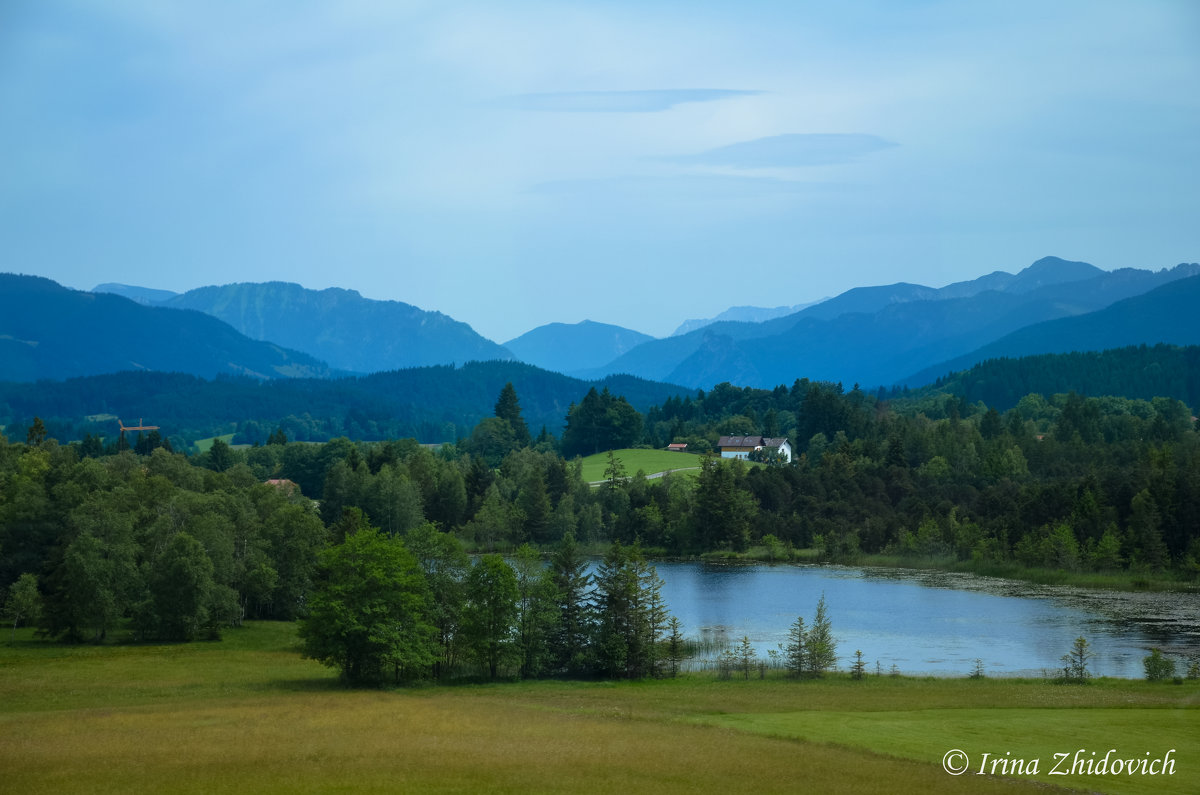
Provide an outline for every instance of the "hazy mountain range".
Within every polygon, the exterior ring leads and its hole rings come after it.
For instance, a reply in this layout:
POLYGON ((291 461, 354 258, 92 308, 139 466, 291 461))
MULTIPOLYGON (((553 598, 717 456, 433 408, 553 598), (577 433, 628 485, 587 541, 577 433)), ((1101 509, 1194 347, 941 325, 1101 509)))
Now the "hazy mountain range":
MULTIPOLYGON (((1045 321, 1086 314, 1198 274, 1200 265, 1182 265, 1157 272, 1129 269, 1106 272, 1086 264, 1045 257, 1018 274, 997 273, 938 289, 903 283, 881 287, 857 288, 794 314, 761 323, 718 322, 683 335, 645 343, 595 371, 578 374, 589 378, 616 371, 705 389, 721 381, 767 388, 802 377, 868 386, 922 383, 913 376, 921 371, 945 371, 948 360, 972 363, 985 355, 974 352, 1017 330, 1045 321)), ((1200 343, 1200 320, 1191 312, 1174 312, 1174 337, 1200 343)), ((1131 315, 1121 317, 1130 329, 1121 336, 1130 342, 1166 342, 1152 333, 1152 326, 1131 315)), ((1146 304, 1142 311, 1156 313, 1160 311, 1146 304)))
POLYGON ((1000 271, 937 289, 908 283, 857 288, 783 316, 770 316, 794 307, 733 307, 723 317, 768 317, 764 320, 715 320, 694 330, 658 340, 629 329, 590 321, 547 324, 500 345, 477 334, 463 321, 397 301, 376 301, 346 289, 313 290, 282 282, 236 284, 201 288, 180 294, 115 284, 100 285, 93 294, 69 290, 44 278, 7 275, 0 278, 0 380, 19 381, 87 375, 128 369, 174 371, 210 377, 220 372, 265 378, 324 377, 473 361, 516 360, 590 381, 616 374, 704 389, 721 382, 768 388, 803 377, 868 386, 923 383, 986 358, 1162 342, 1200 344, 1200 319, 1190 308, 1200 271, 1196 263, 1157 271, 1127 269, 1107 272, 1085 263, 1047 257, 1014 274, 1000 271))
POLYGON ((30 381, 67 378, 131 370, 183 372, 208 378, 221 374, 249 375, 259 378, 328 377, 334 374, 329 366, 313 356, 272 343, 249 339, 222 321, 205 313, 141 305, 120 296, 70 290, 46 278, 0 273, 0 381, 30 381))
POLYGON ((174 309, 193 309, 220 319, 248 337, 308 352, 336 369, 364 373, 441 364, 515 358, 509 351, 476 333, 468 324, 455 320, 439 312, 427 311, 403 302, 365 299, 355 290, 333 288, 317 291, 281 281, 204 287, 178 294, 113 284, 98 286, 95 291, 116 292, 141 302, 174 309))

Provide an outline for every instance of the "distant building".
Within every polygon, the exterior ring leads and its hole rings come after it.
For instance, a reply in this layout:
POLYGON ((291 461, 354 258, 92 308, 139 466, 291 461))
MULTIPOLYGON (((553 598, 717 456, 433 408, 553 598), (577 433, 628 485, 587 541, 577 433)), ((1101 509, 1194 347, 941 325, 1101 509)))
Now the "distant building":
POLYGON ((688 445, 685 443, 673 443, 668 445, 666 449, 669 451, 678 452, 682 452, 686 451, 688 445))
POLYGON ((787 463, 792 463, 792 450, 786 437, 738 436, 721 436, 718 443, 722 458, 739 459, 748 459, 753 451, 766 449, 779 451, 787 463))

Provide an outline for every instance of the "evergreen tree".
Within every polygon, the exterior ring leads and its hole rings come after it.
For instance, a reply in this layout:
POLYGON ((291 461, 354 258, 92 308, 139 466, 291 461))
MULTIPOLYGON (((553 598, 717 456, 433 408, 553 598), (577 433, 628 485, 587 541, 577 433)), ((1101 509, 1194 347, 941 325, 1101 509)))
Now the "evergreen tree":
POLYGON ((800 677, 806 674, 808 670, 808 658, 806 646, 807 634, 803 617, 799 615, 789 630, 788 642, 785 647, 785 666, 789 676, 800 677))
POLYGON ((668 675, 674 678, 678 675, 681 663, 685 657, 684 638, 682 632, 682 626, 677 617, 671 616, 667 624, 668 633, 667 640, 666 657, 668 664, 668 675))
POLYGON ((528 447, 531 442, 531 436, 527 425, 521 414, 521 410, 516 392, 512 383, 508 381, 500 394, 494 409, 494 416, 507 421, 510 425, 515 443, 517 447, 528 447))
POLYGON ((865 676, 865 665, 862 652, 861 650, 855 650, 855 661, 851 667, 851 677, 856 680, 862 680, 865 676))
POLYGON ((662 582, 653 567, 647 563, 638 545, 627 549, 615 540, 598 567, 592 603, 597 616, 596 632, 594 644, 599 671, 606 676, 625 678, 639 678, 656 674, 657 669, 658 645, 668 618, 661 596, 662 582))
POLYGON ((695 503, 691 516, 694 537, 699 548, 704 550, 725 549, 744 551, 748 548, 751 523, 756 513, 756 506, 752 495, 738 487, 735 467, 708 455, 701 459, 701 468, 695 493, 695 503))
POLYGON ((624 677, 637 666, 636 632, 637 578, 629 560, 628 552, 619 541, 614 541, 597 568, 591 604, 596 617, 595 634, 593 644, 597 667, 601 675, 617 678, 624 677))
POLYGON ((556 670, 573 675, 580 675, 586 671, 590 658, 589 640, 592 634, 592 614, 589 602, 589 593, 592 577, 587 572, 588 563, 577 543, 573 533, 568 532, 551 555, 550 564, 551 580, 554 586, 558 621, 551 635, 551 657, 556 670))
POLYGON ((807 660, 807 673, 812 676, 820 676, 836 664, 836 644, 833 638, 830 621, 828 617, 824 594, 821 595, 811 627, 805 639, 805 652, 807 660))
POLYGON ((35 417, 33 423, 27 430, 26 443, 28 447, 35 447, 40 445, 47 439, 47 430, 43 420, 39 417, 35 417))
POLYGON ((1084 684, 1092 677, 1088 667, 1088 661, 1095 655, 1090 651, 1088 641, 1080 635, 1074 642, 1070 652, 1062 656, 1063 669, 1062 682, 1084 684))
POLYGON ((737 654, 740 668, 743 674, 744 679, 748 680, 756 658, 756 651, 750 642, 749 637, 744 635, 741 641, 737 654))
POLYGON ((543 473, 540 467, 531 467, 526 476, 517 496, 517 506, 523 517, 524 537, 538 543, 544 543, 549 540, 549 532, 553 508, 548 495, 543 473))

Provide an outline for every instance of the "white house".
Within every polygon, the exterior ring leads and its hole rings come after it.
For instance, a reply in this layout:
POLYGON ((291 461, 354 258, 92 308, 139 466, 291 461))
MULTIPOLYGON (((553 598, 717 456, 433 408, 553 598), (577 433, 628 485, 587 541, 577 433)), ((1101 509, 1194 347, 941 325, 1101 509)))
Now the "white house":
POLYGON ((721 436, 718 443, 722 458, 730 458, 747 459, 753 451, 766 449, 779 451, 787 464, 792 462, 792 450, 786 437, 738 436, 721 436))

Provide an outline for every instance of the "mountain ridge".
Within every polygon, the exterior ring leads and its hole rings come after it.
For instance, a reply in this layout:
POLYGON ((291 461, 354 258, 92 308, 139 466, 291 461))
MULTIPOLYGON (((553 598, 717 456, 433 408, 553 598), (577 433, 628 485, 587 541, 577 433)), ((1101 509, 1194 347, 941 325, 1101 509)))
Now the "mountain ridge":
POLYGON ((198 310, 219 318, 250 337, 307 352, 341 370, 364 373, 470 361, 514 359, 512 353, 475 332, 469 325, 443 314, 398 301, 385 301, 363 298, 359 291, 341 287, 313 290, 291 282, 246 282, 197 288, 165 301, 162 306, 198 310))
POLYGON ((1124 269, 1110 272, 1056 258, 1044 258, 1009 280, 990 273, 979 286, 1008 288, 975 290, 955 284, 947 295, 974 294, 936 299, 937 290, 907 283, 873 288, 857 288, 799 313, 760 324, 714 324, 694 333, 646 343, 587 375, 596 377, 608 372, 628 372, 638 376, 699 387, 738 377, 756 379, 741 385, 767 387, 789 382, 800 375, 816 379, 889 385, 930 365, 959 356, 1027 325, 1066 316, 1087 313, 1200 271, 1200 265, 1186 264, 1159 271, 1124 269), (732 343, 716 345, 713 334, 728 336, 732 343))
POLYGON ((44 277, 0 273, 0 379, 33 381, 128 370, 182 371, 208 377, 224 374, 241 374, 263 379, 302 377, 328 377, 333 373, 327 364, 307 354, 274 344, 252 340, 218 319, 202 313, 143 305, 123 296, 72 290, 44 277))
POLYGON ((916 372, 900 382, 910 384, 928 383, 948 372, 966 370, 989 359, 1012 358, 1081 351, 1114 349, 1143 344, 1200 345, 1200 317, 1193 310, 1200 305, 1200 272, 1194 275, 1165 284, 1142 294, 1123 299, 1094 312, 1051 320, 1023 327, 969 353, 916 372))
POLYGON ((537 327, 503 344, 504 349, 511 351, 519 360, 550 370, 570 374, 602 365, 644 342, 654 339, 652 336, 624 327, 587 320, 575 324, 551 323, 537 327))

